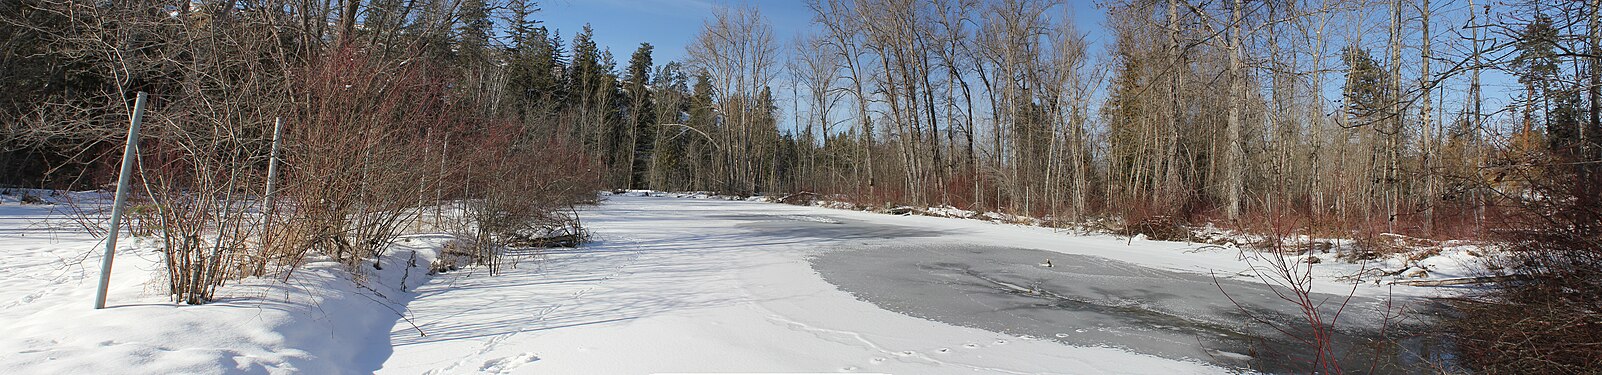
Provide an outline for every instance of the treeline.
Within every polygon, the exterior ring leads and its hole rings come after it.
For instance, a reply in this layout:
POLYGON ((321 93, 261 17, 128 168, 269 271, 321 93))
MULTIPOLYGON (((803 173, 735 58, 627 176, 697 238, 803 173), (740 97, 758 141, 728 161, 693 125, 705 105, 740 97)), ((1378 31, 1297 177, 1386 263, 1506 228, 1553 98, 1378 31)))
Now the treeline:
POLYGON ((178 302, 205 303, 218 286, 238 277, 284 275, 315 255, 331 258, 354 270, 375 266, 390 242, 409 230, 442 230, 458 234, 459 251, 496 271, 503 247, 538 243, 543 236, 580 235, 571 205, 593 199, 605 166, 617 163, 616 155, 590 152, 589 142, 616 142, 629 134, 600 132, 591 124, 619 119, 620 87, 608 54, 590 41, 588 29, 575 37, 570 55, 555 34, 535 27, 538 9, 530 2, 301 1, 18 1, 0 3, 0 107, 0 183, 55 188, 108 187, 115 175, 136 92, 148 92, 128 222, 135 232, 161 237, 169 291, 178 302), (280 171, 274 182, 267 179, 274 163, 280 171))
MULTIPOLYGON (((1505 213, 1506 197, 1533 184, 1522 177, 1558 163, 1590 163, 1600 153, 1593 72, 1596 6, 1586 2, 1540 1, 1490 7, 1463 2, 1393 1, 1114 1, 1100 4, 1107 15, 1100 48, 1093 48, 1066 3, 1050 1, 877 1, 821 0, 810 3, 816 28, 798 41, 785 70, 792 84, 795 144, 779 144, 774 150, 796 150, 791 189, 843 192, 869 203, 942 204, 1047 216, 1070 222, 1090 218, 1166 218, 1190 222, 1213 221, 1245 225, 1278 216, 1298 217, 1302 225, 1340 233, 1353 229, 1462 237, 1481 233, 1505 213), (1520 90, 1483 89, 1481 74, 1514 78, 1520 90)), ((1593 178, 1589 167, 1571 167, 1576 179, 1593 178)))

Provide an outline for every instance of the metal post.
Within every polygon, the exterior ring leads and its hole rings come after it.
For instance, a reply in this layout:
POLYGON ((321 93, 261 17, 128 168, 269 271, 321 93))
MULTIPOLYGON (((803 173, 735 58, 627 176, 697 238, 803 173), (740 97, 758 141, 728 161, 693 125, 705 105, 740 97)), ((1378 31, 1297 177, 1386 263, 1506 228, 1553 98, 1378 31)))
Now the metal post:
POLYGON ((266 191, 263 200, 263 211, 265 220, 271 220, 270 216, 273 209, 273 198, 276 188, 276 180, 278 173, 278 160, 280 139, 283 122, 281 118, 275 118, 275 122, 272 140, 266 185, 266 191))
POLYGON ((120 174, 114 200, 110 226, 107 236, 105 249, 101 267, 100 277, 95 304, 95 309, 104 309, 111 270, 118 236, 120 229, 120 222, 126 199, 129 182, 136 156, 140 126, 146 103, 147 94, 141 91, 137 93, 134 111, 132 116, 125 147, 120 174))

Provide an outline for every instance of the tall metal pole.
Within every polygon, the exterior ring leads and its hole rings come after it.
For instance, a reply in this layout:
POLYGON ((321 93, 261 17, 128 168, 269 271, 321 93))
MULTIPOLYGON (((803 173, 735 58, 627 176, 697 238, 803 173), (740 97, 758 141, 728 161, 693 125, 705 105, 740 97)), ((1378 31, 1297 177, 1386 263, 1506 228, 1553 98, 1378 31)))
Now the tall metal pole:
POLYGON ((132 116, 125 147, 120 174, 113 204, 113 208, 101 269, 95 304, 95 309, 104 309, 110 274, 120 227, 121 219, 126 199, 129 182, 136 156, 140 125, 146 104, 147 94, 141 91, 137 93, 134 111, 132 116))
POLYGON ((275 119, 275 122, 272 140, 266 185, 266 191, 263 200, 263 212, 265 217, 270 221, 270 215, 273 209, 273 199, 276 188, 276 181, 278 173, 278 158, 280 147, 280 139, 283 123, 281 117, 275 119))

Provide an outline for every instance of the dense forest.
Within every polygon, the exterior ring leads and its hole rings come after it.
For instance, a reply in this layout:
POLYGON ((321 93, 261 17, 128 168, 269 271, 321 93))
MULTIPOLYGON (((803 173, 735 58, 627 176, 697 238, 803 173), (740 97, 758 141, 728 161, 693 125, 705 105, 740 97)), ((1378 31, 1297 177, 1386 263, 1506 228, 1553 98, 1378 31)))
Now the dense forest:
MULTIPOLYGON (((599 189, 644 189, 778 195, 802 192, 868 205, 946 206, 1035 216, 1057 226, 1155 222, 1358 238, 1384 233, 1507 241, 1530 255, 1520 266, 1580 289, 1521 290, 1504 297, 1557 315, 1597 304, 1598 276, 1602 186, 1602 7, 1594 0, 1118 0, 1099 3, 1105 25, 1075 25, 1065 2, 1049 0, 808 0, 812 29, 793 39, 776 36, 768 17, 752 7, 721 8, 709 15, 683 61, 654 61, 652 45, 598 46, 589 26, 566 35, 542 25, 539 5, 527 0, 4 1, 0 8, 0 184, 79 190, 112 182, 136 91, 152 98, 139 151, 138 193, 173 233, 197 271, 173 277, 174 288, 206 288, 241 263, 260 268, 316 248, 350 264, 382 254, 380 245, 421 209, 464 198, 484 242, 506 242, 561 221, 560 209, 599 189), (278 204, 296 207, 258 225, 230 203, 263 192, 275 140, 282 137, 285 169, 278 204), (203 247, 241 248, 257 232, 273 238, 260 251, 216 252, 203 247), (181 241, 205 233, 217 241, 181 241)), ((1483 316, 1504 316, 1495 304, 1474 305, 1483 316)))

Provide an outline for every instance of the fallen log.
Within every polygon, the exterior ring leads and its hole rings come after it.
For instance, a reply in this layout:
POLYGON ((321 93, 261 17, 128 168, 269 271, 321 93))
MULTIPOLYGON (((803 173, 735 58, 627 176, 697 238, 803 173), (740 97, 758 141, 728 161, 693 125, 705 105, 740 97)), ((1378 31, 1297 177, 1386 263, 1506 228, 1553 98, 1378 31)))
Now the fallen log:
POLYGON ((562 235, 533 238, 520 237, 508 242, 508 246, 514 247, 531 248, 546 248, 557 247, 570 248, 577 247, 582 241, 582 237, 575 234, 565 234, 562 235))
POLYGON ((898 207, 887 208, 884 212, 888 214, 897 215, 909 215, 915 212, 915 208, 908 206, 896 206, 898 207))
POLYGON ((1447 286, 1477 284, 1483 284, 1510 281, 1528 280, 1530 277, 1526 275, 1499 275, 1497 276, 1489 276, 1458 278, 1427 280, 1399 280, 1388 282, 1392 285, 1421 286, 1447 286))

